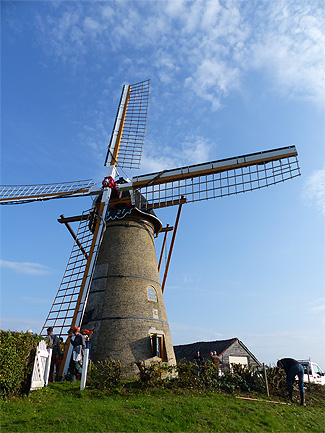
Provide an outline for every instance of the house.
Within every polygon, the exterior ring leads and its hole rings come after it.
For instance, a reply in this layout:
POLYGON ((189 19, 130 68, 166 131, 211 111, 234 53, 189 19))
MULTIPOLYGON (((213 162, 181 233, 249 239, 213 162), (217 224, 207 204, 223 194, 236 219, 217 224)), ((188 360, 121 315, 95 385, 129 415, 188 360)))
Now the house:
POLYGON ((191 362, 193 361, 197 351, 199 351, 204 360, 210 360, 210 353, 216 351, 220 359, 220 367, 223 369, 229 369, 231 364, 236 363, 260 368, 261 364, 257 359, 238 338, 233 338, 226 340, 219 340, 207 342, 199 342, 188 344, 174 346, 175 355, 177 361, 184 359, 191 362))

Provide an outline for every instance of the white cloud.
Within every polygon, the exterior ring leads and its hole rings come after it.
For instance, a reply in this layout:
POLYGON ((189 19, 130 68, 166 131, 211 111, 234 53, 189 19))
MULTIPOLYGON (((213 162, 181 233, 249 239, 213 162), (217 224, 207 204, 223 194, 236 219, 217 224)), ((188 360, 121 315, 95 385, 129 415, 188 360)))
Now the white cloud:
POLYGON ((279 2, 270 2, 266 15, 264 5, 259 7, 256 17, 260 19, 255 21, 261 23, 254 29, 254 40, 251 46, 251 58, 254 67, 264 69, 275 83, 277 89, 289 96, 295 98, 299 97, 319 103, 324 103, 325 74, 324 65, 325 36, 322 18, 323 10, 319 2, 279 2))
POLYGON ((145 147, 141 163, 141 167, 143 171, 148 173, 153 172, 158 172, 166 169, 167 166, 170 169, 183 166, 196 164, 207 161, 209 158, 209 154, 212 144, 202 136, 190 135, 185 137, 183 142, 180 143, 182 151, 176 150, 167 146, 161 147, 159 156, 157 156, 156 147, 148 140, 145 147))
MULTIPOLYGON (((137 50, 137 62, 147 69, 149 64, 151 76, 155 74, 165 83, 184 82, 198 97, 210 101, 214 109, 218 109, 227 95, 239 89, 243 77, 251 71, 258 69, 265 71, 265 75, 275 90, 293 98, 302 98, 317 102, 324 99, 324 69, 323 54, 325 47, 325 36, 321 18, 323 10, 320 2, 308 2, 291 0, 271 2, 239 2, 232 0, 222 3, 217 0, 198 0, 194 1, 142 2, 114 2, 114 9, 106 3, 96 3, 96 7, 87 3, 65 3, 64 7, 55 7, 55 15, 37 16, 36 23, 41 35, 40 39, 45 51, 65 64, 71 63, 77 69, 78 64, 85 63, 87 55, 96 55, 96 61, 107 66, 111 56, 106 56, 109 49, 117 54, 121 65, 128 56, 129 50, 137 50)), ((133 61, 128 65, 132 70, 135 66, 133 61)))
POLYGON ((191 135, 185 138, 185 140, 182 144, 182 153, 186 163, 190 165, 199 163, 207 161, 209 158, 209 153, 211 145, 204 137, 191 135))
POLYGON ((318 299, 313 302, 308 310, 308 312, 312 314, 323 313, 325 310, 325 299, 323 298, 319 298, 321 299, 318 299))
POLYGON ((21 262, 17 262, 2 260, 0 260, 0 266, 11 270, 14 272, 24 274, 34 275, 39 276, 51 274, 52 272, 50 268, 46 266, 37 263, 21 262))
POLYGON ((325 215, 325 168, 312 172, 307 180, 304 186, 302 195, 303 199, 306 203, 315 207, 321 214, 325 215))

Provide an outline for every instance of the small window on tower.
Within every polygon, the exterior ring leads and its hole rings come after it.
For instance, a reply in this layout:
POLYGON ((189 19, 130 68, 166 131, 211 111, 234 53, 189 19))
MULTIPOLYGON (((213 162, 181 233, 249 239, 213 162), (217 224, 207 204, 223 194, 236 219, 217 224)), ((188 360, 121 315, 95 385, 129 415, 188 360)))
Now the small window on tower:
POLYGON ((158 358, 159 358, 162 360, 164 360, 164 355, 165 357, 164 350, 164 337, 163 335, 155 334, 151 334, 150 336, 152 348, 152 351, 153 357, 158 358))
POLYGON ((149 286, 147 292, 148 296, 148 300, 150 301, 157 302, 157 295, 156 291, 153 287, 149 286))

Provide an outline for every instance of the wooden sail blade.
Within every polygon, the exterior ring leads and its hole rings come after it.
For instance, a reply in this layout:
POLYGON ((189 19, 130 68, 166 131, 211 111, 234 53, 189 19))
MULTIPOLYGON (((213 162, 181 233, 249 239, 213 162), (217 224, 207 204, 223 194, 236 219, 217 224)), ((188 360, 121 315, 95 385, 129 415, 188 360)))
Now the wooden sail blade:
POLYGON ((105 162, 105 166, 114 165, 118 165, 125 168, 139 168, 141 160, 147 117, 150 79, 133 85, 125 85, 123 88, 118 110, 105 162))
POLYGON ((26 203, 34 201, 41 201, 58 198, 65 198, 75 196, 98 194, 98 190, 94 190, 93 188, 95 184, 92 180, 82 180, 78 181, 74 181, 61 183, 30 185, 4 185, 0 186, 0 204, 13 204, 26 203))
POLYGON ((132 178, 132 188, 140 190, 143 200, 141 206, 145 208, 157 208, 175 205, 183 202, 185 197, 187 202, 192 202, 210 199, 254 190, 284 181, 300 175, 297 153, 295 146, 283 148, 247 155, 165 171, 160 174, 156 173, 132 178))

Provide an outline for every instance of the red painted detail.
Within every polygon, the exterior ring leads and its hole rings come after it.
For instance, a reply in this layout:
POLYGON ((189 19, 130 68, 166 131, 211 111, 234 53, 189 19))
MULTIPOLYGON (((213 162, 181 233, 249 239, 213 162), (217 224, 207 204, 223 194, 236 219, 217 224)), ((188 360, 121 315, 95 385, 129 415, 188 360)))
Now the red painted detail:
POLYGON ((112 189, 116 189, 116 183, 112 177, 111 176, 105 177, 102 183, 103 188, 108 187, 112 189))

